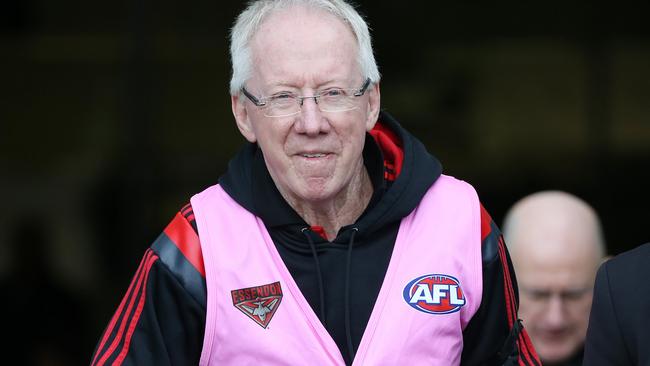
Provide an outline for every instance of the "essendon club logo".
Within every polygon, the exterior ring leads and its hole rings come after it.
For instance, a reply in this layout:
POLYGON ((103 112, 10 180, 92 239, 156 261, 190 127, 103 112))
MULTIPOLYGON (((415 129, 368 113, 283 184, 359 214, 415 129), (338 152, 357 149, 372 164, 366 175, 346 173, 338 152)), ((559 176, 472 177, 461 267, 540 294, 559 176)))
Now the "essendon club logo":
POLYGON ((282 299, 282 290, 279 282, 269 284, 234 290, 231 291, 233 305, 251 319, 261 326, 266 329, 279 306, 282 299))
POLYGON ((465 297, 458 280, 452 276, 441 274, 429 274, 417 278, 408 283, 403 290, 403 296, 405 301, 412 307, 420 311, 431 314, 446 314, 458 311, 466 302, 465 297))

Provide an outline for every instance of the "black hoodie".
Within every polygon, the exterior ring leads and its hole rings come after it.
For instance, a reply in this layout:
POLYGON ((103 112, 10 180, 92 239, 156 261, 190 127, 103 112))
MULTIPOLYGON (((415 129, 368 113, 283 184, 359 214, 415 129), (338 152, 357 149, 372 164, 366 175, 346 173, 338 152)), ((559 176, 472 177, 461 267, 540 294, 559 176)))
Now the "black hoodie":
MULTIPOLYGON (((342 227, 335 238, 325 238, 319 227, 308 225, 281 196, 267 170, 261 150, 254 144, 248 144, 229 162, 228 171, 219 180, 219 184, 239 204, 262 219, 285 264, 305 297, 338 346, 348 366, 359 344, 384 278, 401 220, 416 207, 425 193, 442 173, 441 165, 418 140, 406 131, 388 113, 381 113, 376 127, 367 137, 363 152, 364 162, 374 189, 369 205, 355 223, 342 227)), ((152 364, 197 364, 200 356, 205 317, 205 276, 200 259, 186 248, 199 245, 192 211, 189 205, 184 208, 151 248, 150 268, 147 273, 139 271, 133 281, 144 278, 151 290, 142 293, 144 312, 130 314, 121 307, 98 344, 92 364, 104 358, 108 361, 116 360, 122 349, 124 364, 137 364, 136 360, 152 364), (128 345, 119 335, 118 321, 135 323, 135 331, 128 345), (114 349, 109 348, 111 343, 118 344, 114 349), (175 234, 179 229, 184 235, 175 234)), ((536 356, 516 318, 517 297, 514 273, 499 231, 482 208, 483 268, 483 298, 479 309, 464 331, 462 365, 499 365, 511 363, 535 364, 536 356)), ((125 299, 138 296, 133 285, 125 299)))

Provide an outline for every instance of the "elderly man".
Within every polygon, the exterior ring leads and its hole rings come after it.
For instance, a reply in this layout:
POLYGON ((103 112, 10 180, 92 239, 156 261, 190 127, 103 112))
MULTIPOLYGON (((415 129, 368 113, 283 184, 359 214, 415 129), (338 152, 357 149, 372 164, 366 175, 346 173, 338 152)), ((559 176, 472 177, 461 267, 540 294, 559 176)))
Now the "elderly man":
POLYGON ((379 76, 367 26, 353 7, 341 0, 267 0, 251 2, 238 18, 232 31, 231 46, 233 73, 230 87, 233 114, 240 132, 247 141, 217 184, 194 196, 148 250, 132 284, 96 348, 91 364, 222 365, 413 365, 539 365, 536 354, 517 318, 517 301, 514 275, 500 234, 469 184, 441 174, 441 164, 388 114, 380 112, 379 76))
POLYGON ((586 334, 591 304, 593 285, 597 269, 605 254, 605 246, 598 215, 586 202, 568 193, 557 191, 543 191, 527 196, 516 203, 507 214, 504 223, 504 235, 516 270, 521 298, 520 315, 529 332, 532 341, 544 365, 581 365, 584 341, 586 334))

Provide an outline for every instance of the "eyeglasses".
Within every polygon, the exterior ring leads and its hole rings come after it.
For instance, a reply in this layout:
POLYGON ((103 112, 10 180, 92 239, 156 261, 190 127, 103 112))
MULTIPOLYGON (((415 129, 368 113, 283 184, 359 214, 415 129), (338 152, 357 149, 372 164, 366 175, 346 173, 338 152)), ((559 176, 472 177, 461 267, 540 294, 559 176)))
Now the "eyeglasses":
POLYGON ((242 93, 252 102, 257 106, 262 108, 266 117, 285 117, 295 115, 299 113, 305 99, 313 99, 321 112, 342 112, 356 109, 358 106, 355 98, 364 95, 369 86, 371 81, 368 77, 360 89, 353 89, 331 88, 323 90, 312 96, 301 96, 288 92, 283 92, 267 97, 258 98, 253 95, 244 88, 242 88, 242 93))

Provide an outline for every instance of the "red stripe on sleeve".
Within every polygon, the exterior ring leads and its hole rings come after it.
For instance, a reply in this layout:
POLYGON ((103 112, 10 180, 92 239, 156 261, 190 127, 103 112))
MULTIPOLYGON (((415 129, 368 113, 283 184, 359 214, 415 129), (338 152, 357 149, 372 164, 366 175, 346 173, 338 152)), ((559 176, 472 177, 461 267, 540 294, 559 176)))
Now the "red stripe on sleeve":
POLYGON ((91 364, 94 365, 98 357, 114 329, 115 325, 123 310, 130 293, 132 292, 133 288, 138 281, 141 275, 142 269, 146 261, 146 259, 149 253, 146 253, 144 258, 140 263, 135 275, 130 284, 128 289, 119 306, 115 313, 114 313, 108 326, 104 333, 91 364))
POLYGON ((101 358, 97 361, 96 366, 102 366, 111 355, 121 341, 127 322, 128 314, 130 314, 138 294, 143 284, 145 276, 145 269, 154 253, 149 249, 148 249, 143 260, 143 264, 141 265, 140 272, 134 281, 136 282, 134 293, 131 298, 125 312, 116 335, 113 341, 101 358))
POLYGON ((503 271, 504 279, 504 289, 506 300, 506 308, 507 312, 508 324, 510 329, 512 328, 515 320, 516 315, 516 310, 514 292, 512 285, 509 269, 507 262, 505 251, 502 238, 499 238, 499 255, 501 262, 503 271))
POLYGON ((520 354, 524 355, 526 361, 524 363, 520 356, 520 365, 525 366, 531 365, 534 366, 542 366, 541 361, 535 350, 525 329, 523 329, 519 335, 519 339, 518 343, 520 350, 520 354))
POLYGON ((481 223, 481 241, 484 241, 486 237, 488 237, 492 231, 491 222, 492 222, 492 218, 482 204, 480 205, 481 223))
POLYGON ((186 213, 192 210, 191 203, 187 203, 180 211, 183 215, 188 214, 186 213))
MULTIPOLYGON (((516 299, 510 273, 505 250, 505 246, 502 235, 499 239, 499 256, 503 267, 507 315, 509 327, 511 330, 517 318, 517 312, 516 299)), ((519 351, 519 358, 518 362, 520 366, 538 366, 542 364, 532 345, 525 329, 522 329, 518 337, 517 344, 519 351)))
POLYGON ((177 213, 177 214, 167 227, 165 228, 164 232, 180 250, 186 258, 203 277, 205 277, 205 272, 204 265, 200 243, 198 236, 189 223, 181 213, 177 213))
POLYGON ((520 357, 519 358, 519 365, 523 366, 532 365, 533 365, 533 360, 532 362, 530 354, 528 351, 524 346, 522 343, 522 339, 521 332, 518 337, 517 343, 520 357))
POLYGON ((113 366, 120 366, 123 362, 126 357, 130 344, 131 339, 143 309, 146 297, 146 285, 150 271, 153 264, 158 258, 155 254, 148 259, 145 269, 144 282, 145 285, 142 288, 142 293, 135 311, 135 313, 131 319, 127 332, 124 344, 121 351, 116 359, 113 363, 113 366))

